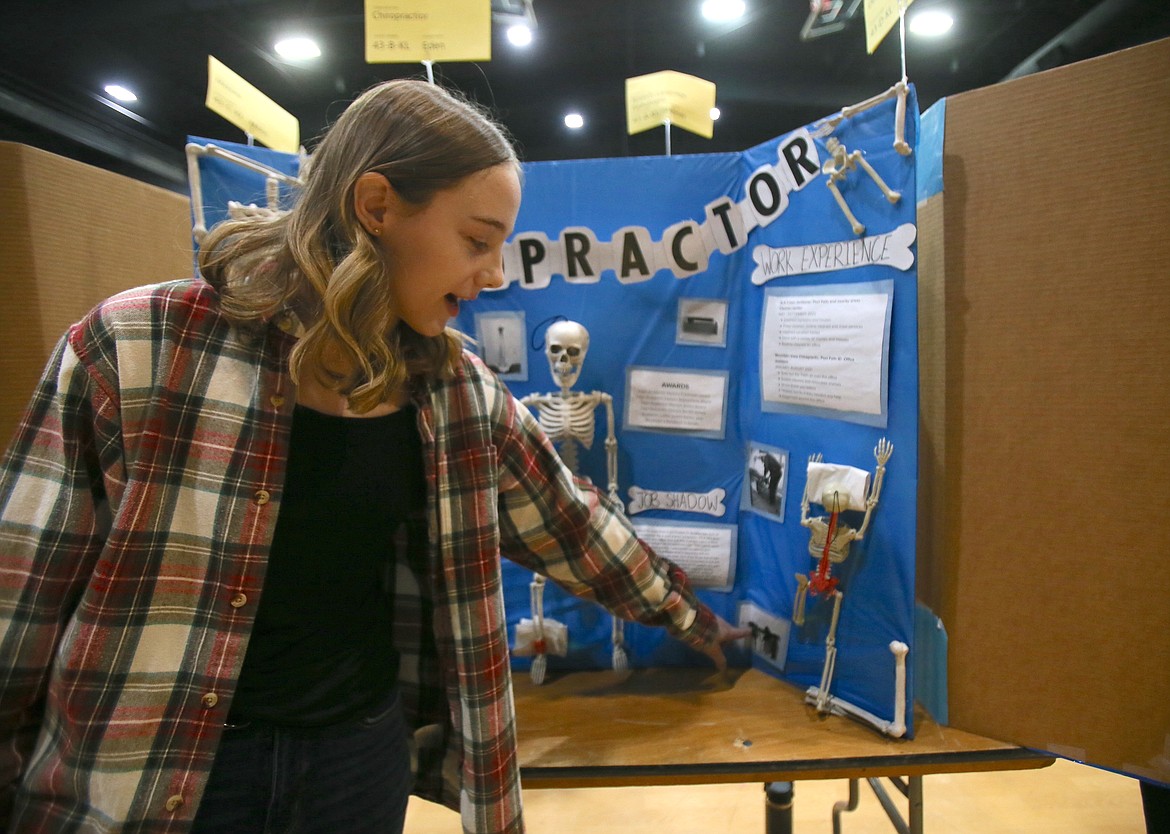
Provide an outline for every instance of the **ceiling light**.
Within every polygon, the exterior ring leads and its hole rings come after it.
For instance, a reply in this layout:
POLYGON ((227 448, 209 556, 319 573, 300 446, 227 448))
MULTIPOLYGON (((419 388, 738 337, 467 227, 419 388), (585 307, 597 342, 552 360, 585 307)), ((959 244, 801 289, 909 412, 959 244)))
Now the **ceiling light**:
POLYGON ((531 44, 533 39, 533 33, 531 28, 526 24, 517 24, 510 26, 507 30, 507 37, 510 43, 518 47, 525 47, 531 44))
POLYGON ((928 37, 936 37, 945 34, 952 28, 954 21, 953 17, 947 12, 938 10, 924 10, 911 17, 908 22, 909 31, 916 35, 928 37))
POLYGON ((701 6, 702 15, 708 20, 714 22, 727 22, 739 19, 746 13, 746 6, 744 0, 705 0, 701 6))
POLYGON ((491 0, 491 14, 493 22, 502 26, 510 43, 517 47, 526 47, 532 43, 538 25, 533 7, 533 0, 491 0))
POLYGON ((567 127, 574 130, 582 128, 584 124, 584 120, 581 114, 577 113, 569 113, 564 118, 564 122, 567 127))
POLYGON ((275 44, 274 49, 281 57, 291 61, 303 61, 310 60, 320 57, 321 51, 317 43, 312 39, 305 37, 291 37, 280 40, 275 44))
POLYGON ((121 85, 115 84, 109 84, 104 87, 105 92, 117 100, 123 102, 133 102, 137 100, 137 96, 133 91, 121 85))

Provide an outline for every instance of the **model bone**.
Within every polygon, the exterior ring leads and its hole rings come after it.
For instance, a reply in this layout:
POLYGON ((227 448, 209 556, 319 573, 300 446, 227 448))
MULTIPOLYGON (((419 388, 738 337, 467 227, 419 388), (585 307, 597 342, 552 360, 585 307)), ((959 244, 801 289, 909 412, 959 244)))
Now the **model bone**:
MULTIPOLYGON (((549 327, 545 335, 545 353, 552 379, 559 386, 559 391, 543 394, 531 394, 520 399, 523 404, 535 410, 537 418, 549 439, 557 444, 562 460, 575 475, 579 472, 578 446, 588 449, 592 447, 596 426, 596 410, 604 406, 606 415, 606 439, 607 495, 619 508, 625 509, 618 495, 617 472, 617 442, 614 429, 613 397, 602 391, 582 392, 572 390, 579 379, 590 342, 588 330, 581 324, 573 321, 558 321, 549 327)), ((544 578, 534 574, 531 592, 538 647, 544 646, 543 623, 543 594, 544 578)), ((614 617, 612 633, 613 648, 612 663, 614 669, 622 671, 629 667, 624 644, 624 623, 614 617)), ((536 685, 543 682, 547 661, 543 651, 538 651, 532 665, 531 676, 536 685)))
MULTIPOLYGON (((825 641, 826 651, 820 686, 815 688, 817 710, 823 713, 828 710, 829 694, 836 658, 835 637, 843 595, 837 588, 839 580, 831 575, 833 565, 844 561, 848 557, 852 543, 863 539, 880 497, 886 465, 892 455, 893 445, 883 437, 873 451, 877 465, 874 476, 862 503, 864 514, 861 524, 855 529, 841 521, 840 512, 854 508, 829 481, 820 495, 810 496, 807 476, 801 504, 801 524, 810 531, 809 554, 818 561, 816 569, 807 575, 796 574, 797 588, 793 611, 793 622, 798 626, 804 624, 807 595, 832 597, 833 608, 829 630, 825 641), (811 516, 811 503, 818 503, 830 512, 827 516, 811 516)), ((820 452, 809 457, 809 469, 824 460, 820 452)))
POLYGON ((811 687, 806 691, 805 702, 811 704, 818 704, 824 701, 824 711, 837 715, 852 717, 869 724, 879 731, 894 738, 901 738, 907 730, 905 721, 906 705, 906 659, 909 649, 907 645, 899 641, 892 641, 889 645, 889 650, 894 657, 895 667, 895 713, 893 721, 887 721, 862 708, 835 696, 823 697, 818 687, 811 687))
POLYGON ((878 105, 892 97, 896 98, 893 148, 901 155, 906 156, 912 154, 912 149, 905 139, 905 128, 906 106, 909 87, 906 76, 885 91, 855 104, 844 107, 836 114, 817 123, 819 129, 832 130, 843 121, 853 117, 878 105))
POLYGON ((906 657, 909 651, 909 647, 901 641, 892 641, 888 646, 895 659, 895 714, 894 721, 883 731, 894 737, 901 737, 906 731, 905 715, 906 703, 906 657))
POLYGON ((545 353, 549 363, 550 374, 560 387, 562 395, 567 393, 577 381, 588 351, 590 338, 588 331, 582 324, 570 321, 554 322, 547 331, 545 340, 546 346, 545 353))
POLYGON ((536 410, 538 419, 549 438, 558 446, 562 458, 571 471, 578 473, 578 446, 591 449, 595 432, 595 411, 603 405, 606 411, 607 431, 605 443, 609 497, 620 505, 617 482, 617 442, 614 429, 613 398, 608 393, 596 391, 587 393, 571 390, 579 378, 589 346, 589 333, 583 325, 570 321, 561 321, 550 326, 545 335, 545 351, 552 378, 561 387, 558 392, 528 395, 520 401, 536 410))
POLYGON ((844 214, 855 234, 862 235, 865 231, 865 226, 859 222, 847 204, 840 192, 838 184, 844 180, 859 165, 880 189, 890 203, 897 203, 900 199, 900 193, 889 188, 881 177, 865 158, 860 150, 848 151, 836 137, 830 137, 825 143, 832 157, 822 165, 822 171, 827 177, 826 183, 839 207, 844 214))

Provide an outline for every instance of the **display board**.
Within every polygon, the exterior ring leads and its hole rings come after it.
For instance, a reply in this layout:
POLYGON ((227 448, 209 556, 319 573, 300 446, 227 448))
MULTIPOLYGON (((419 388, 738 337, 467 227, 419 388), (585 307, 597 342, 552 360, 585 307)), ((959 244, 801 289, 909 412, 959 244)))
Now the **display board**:
MULTIPOLYGON (((893 151, 893 100, 840 124, 832 134, 848 151, 861 150, 887 186, 909 196, 893 204, 859 165, 839 190, 867 233, 859 237, 837 204, 820 167, 831 158, 822 129, 814 124, 739 154, 552 162, 526 165, 524 200, 506 267, 507 288, 483 295, 458 320, 518 396, 558 392, 542 348, 547 326, 562 317, 585 325, 592 340, 575 391, 608 393, 614 399, 618 491, 634 524, 661 552, 710 580, 703 599, 732 622, 748 607, 759 622, 789 636, 786 657, 752 651, 751 661, 805 686, 820 680, 831 602, 809 599, 804 627, 791 626, 798 574, 815 569, 808 530, 801 526, 801 501, 809 455, 874 472, 874 447, 885 437, 895 446, 867 536, 838 567, 844 593, 837 636, 836 693, 889 718, 894 688, 890 641, 911 642, 917 445, 917 404, 914 161, 893 151), (772 499, 761 461, 766 453, 781 461, 782 473, 772 499)), ((609 662, 609 622, 593 606, 549 589, 545 614, 569 625, 570 651, 566 658, 550 658, 550 667, 605 667, 609 662)), ((704 662, 654 629, 628 629, 633 662, 640 665, 704 662)), ((581 458, 581 472, 603 487, 607 481, 604 411, 597 412, 596 442, 581 458)), ((528 615, 528 576, 507 565, 509 619, 528 615)))
MULTIPOLYGON (((618 494, 641 537, 688 571, 706 602, 728 620, 755 624, 756 638, 733 652, 735 662, 758 665, 803 687, 820 683, 834 603, 827 593, 805 595, 803 624, 792 623, 800 575, 813 577, 823 560, 800 521, 809 457, 858 476, 853 503, 834 516, 814 498, 807 515, 833 521, 836 545, 849 529, 862 530, 866 497, 879 498, 862 538, 843 547, 844 559, 823 564, 841 592, 832 693, 889 722, 895 715, 895 658, 890 643, 912 644, 917 464, 917 368, 914 157, 894 150, 896 102, 891 98, 852 117, 808 125, 742 153, 526 163, 522 208, 505 256, 506 286, 464 306, 456 322, 518 397, 559 393, 543 349, 547 328, 561 319, 584 324, 591 341, 575 391, 611 396, 618 494), (876 449, 892 445, 884 479, 877 479, 876 449)), ((611 620, 605 612, 550 585, 544 591, 544 614, 568 627, 567 653, 549 658, 549 669, 607 668, 611 661, 611 620)), ((625 637, 631 665, 696 665, 710 662, 658 630, 629 625, 625 637)), ((591 448, 579 450, 578 472, 605 488, 610 476, 605 447, 610 411, 598 405, 591 448)), ((529 574, 505 562, 506 605, 511 625, 531 616, 529 574)), ((205 158, 208 225, 230 197, 231 163, 205 158)), ((912 146, 918 125, 912 90, 905 133, 912 146)), ((252 149, 217 143, 244 154, 252 149)))

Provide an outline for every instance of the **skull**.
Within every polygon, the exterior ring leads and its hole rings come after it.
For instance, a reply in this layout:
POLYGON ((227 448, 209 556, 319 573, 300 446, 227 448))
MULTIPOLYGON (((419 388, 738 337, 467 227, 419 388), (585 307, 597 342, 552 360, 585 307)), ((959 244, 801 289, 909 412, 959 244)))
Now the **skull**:
POLYGON ((577 382, 589 345, 589 333, 583 325, 570 321, 563 321, 552 324, 546 332, 545 343, 546 347, 545 352, 553 379, 563 391, 567 391, 577 382))

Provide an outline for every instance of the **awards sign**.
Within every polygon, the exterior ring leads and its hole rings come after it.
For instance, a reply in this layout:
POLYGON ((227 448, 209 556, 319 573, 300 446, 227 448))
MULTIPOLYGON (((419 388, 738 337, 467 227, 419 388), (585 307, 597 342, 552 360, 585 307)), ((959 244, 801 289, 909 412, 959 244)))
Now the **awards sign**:
POLYGON ((491 59, 491 0, 365 0, 365 42, 367 63, 399 63, 433 61, 486 61, 491 59))
POLYGON ((213 56, 209 56, 206 106, 251 136, 273 149, 293 154, 299 151, 299 121, 256 88, 213 56))
POLYGON ((709 139, 713 134, 712 109, 715 105, 716 88, 714 83, 683 73, 672 71, 663 71, 626 79, 627 134, 632 135, 668 122, 709 139))
POLYGON ((900 16, 914 0, 864 0, 864 14, 866 33, 867 53, 872 54, 876 49, 898 20, 900 16))

